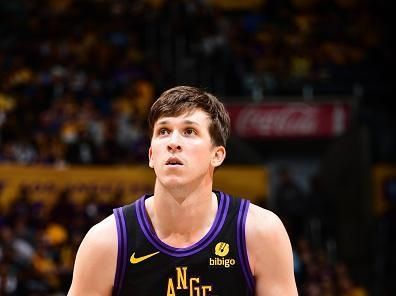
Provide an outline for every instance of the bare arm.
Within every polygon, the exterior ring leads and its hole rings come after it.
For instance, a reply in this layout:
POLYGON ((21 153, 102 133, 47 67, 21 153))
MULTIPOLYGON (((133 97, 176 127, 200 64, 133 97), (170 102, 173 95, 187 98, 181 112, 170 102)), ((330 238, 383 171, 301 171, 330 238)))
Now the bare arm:
POLYGON ((273 213, 254 205, 250 205, 246 223, 246 238, 249 261, 253 275, 256 281, 256 296, 281 296, 285 295, 290 296, 298 295, 294 275, 292 250, 289 238, 285 229, 279 218, 273 213))
POLYGON ((81 244, 77 253, 74 267, 72 284, 67 296, 103 296, 111 295, 114 281, 116 267, 117 253, 117 236, 115 218, 111 215, 99 223, 92 227, 86 235, 81 244))

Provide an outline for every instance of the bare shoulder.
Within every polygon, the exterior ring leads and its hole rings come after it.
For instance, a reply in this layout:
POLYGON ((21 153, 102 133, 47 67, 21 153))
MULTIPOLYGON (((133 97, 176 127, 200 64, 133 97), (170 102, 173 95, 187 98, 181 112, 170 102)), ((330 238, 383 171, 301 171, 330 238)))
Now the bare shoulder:
POLYGON ((117 233, 114 215, 111 215, 92 227, 87 233, 82 242, 78 250, 75 262, 71 287, 68 295, 80 295, 84 292, 85 295, 111 295, 114 281, 117 257, 117 233))
POLYGON ((94 225, 88 232, 84 240, 92 241, 91 243, 101 248, 106 248, 111 247, 109 248, 117 247, 117 245, 111 238, 117 239, 116 223, 114 215, 111 215, 106 218, 100 222, 94 225))
POLYGON ((117 235, 116 224, 114 214, 106 218, 100 222, 91 227, 84 238, 79 248, 79 252, 85 249, 89 249, 89 253, 87 255, 93 256, 99 253, 103 255, 105 254, 108 255, 117 251, 117 235))
POLYGON ((274 213, 270 211, 253 204, 250 204, 248 214, 247 213, 246 229, 247 235, 251 234, 255 236, 259 235, 260 236, 264 236, 269 239, 274 236, 285 231, 283 224, 279 217, 274 213))
POLYGON ((281 220, 275 213, 252 204, 251 203, 247 215, 245 232, 246 236, 246 243, 250 267, 256 281, 256 295, 297 295, 297 291, 293 271, 293 261, 292 250, 289 238, 285 228, 281 220))
POLYGON ((285 245, 290 244, 288 236, 282 222, 276 214, 253 204, 250 204, 249 210, 247 215, 246 224, 246 242, 248 251, 249 259, 253 273, 257 273, 259 264, 263 259, 262 253, 271 254, 279 250, 279 247, 285 245))

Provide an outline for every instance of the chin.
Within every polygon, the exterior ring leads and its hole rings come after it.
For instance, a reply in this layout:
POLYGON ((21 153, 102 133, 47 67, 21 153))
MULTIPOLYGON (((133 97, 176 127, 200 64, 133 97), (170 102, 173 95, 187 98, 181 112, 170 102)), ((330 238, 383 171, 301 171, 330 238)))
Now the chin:
POLYGON ((161 184, 165 187, 171 189, 176 189, 187 184, 186 179, 181 176, 167 176, 159 179, 161 184))
POLYGON ((158 179, 162 186, 170 190, 181 190, 184 188, 197 186, 202 183, 205 178, 205 176, 200 175, 188 176, 188 179, 185 173, 181 175, 167 175, 162 177, 158 179))

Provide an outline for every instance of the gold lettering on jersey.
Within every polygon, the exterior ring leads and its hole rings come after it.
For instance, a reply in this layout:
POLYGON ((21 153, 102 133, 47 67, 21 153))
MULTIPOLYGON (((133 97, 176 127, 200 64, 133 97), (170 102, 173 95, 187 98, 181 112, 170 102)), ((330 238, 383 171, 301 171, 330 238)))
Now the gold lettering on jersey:
POLYGON ((231 258, 229 259, 224 257, 228 255, 230 250, 229 244, 224 242, 218 242, 215 247, 214 252, 217 257, 211 258, 209 258, 209 265, 212 266, 219 266, 227 268, 229 268, 235 265, 236 263, 235 259, 231 258))
POLYGON ((168 281, 167 296, 176 296, 174 287, 172 278, 169 278, 168 281))
POLYGON ((187 267, 181 267, 183 268, 178 267, 176 268, 177 276, 177 289, 187 289, 187 267))
POLYGON ((212 266, 224 266, 225 268, 229 268, 231 266, 235 265, 235 259, 227 259, 215 257, 216 258, 209 258, 209 265, 212 266))
POLYGON ((209 296, 208 292, 212 292, 212 286, 208 285, 200 285, 200 277, 193 277, 189 278, 187 272, 188 274, 188 267, 176 267, 176 280, 173 278, 168 278, 167 296, 177 296, 177 291, 182 290, 189 291, 189 296, 209 296), (177 285, 174 284, 177 283, 177 285))

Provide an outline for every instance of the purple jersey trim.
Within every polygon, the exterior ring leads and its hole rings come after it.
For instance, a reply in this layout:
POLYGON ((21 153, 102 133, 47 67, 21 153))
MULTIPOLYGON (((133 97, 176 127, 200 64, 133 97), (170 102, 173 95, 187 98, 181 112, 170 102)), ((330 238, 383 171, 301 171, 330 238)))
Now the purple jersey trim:
POLYGON ((168 245, 163 242, 158 238, 153 229, 149 221, 149 218, 146 212, 145 205, 145 199, 150 196, 144 196, 136 202, 136 214, 141 228, 145 236, 151 244, 155 247, 161 252, 168 255, 175 257, 182 257, 189 256, 196 253, 200 251, 209 245, 218 234, 222 228, 227 214, 230 201, 230 197, 220 191, 220 197, 218 209, 215 219, 208 233, 200 240, 196 243, 188 247, 184 248, 176 248, 168 245))
POLYGON ((129 260, 126 260, 127 244, 127 239, 125 220, 122 210, 122 208, 118 208, 113 210, 115 218, 117 230, 118 246, 117 261, 116 272, 114 282, 114 288, 113 295, 119 295, 121 291, 121 285, 123 281, 125 275, 126 265, 129 260))
POLYGON ((254 280, 249 263, 248 259, 248 255, 246 245, 245 229, 246 221, 247 214, 250 202, 247 200, 241 200, 240 209, 239 209, 237 225, 237 238, 238 252, 241 264, 242 270, 250 290, 252 293, 254 290, 254 280))

